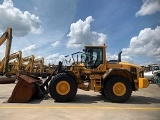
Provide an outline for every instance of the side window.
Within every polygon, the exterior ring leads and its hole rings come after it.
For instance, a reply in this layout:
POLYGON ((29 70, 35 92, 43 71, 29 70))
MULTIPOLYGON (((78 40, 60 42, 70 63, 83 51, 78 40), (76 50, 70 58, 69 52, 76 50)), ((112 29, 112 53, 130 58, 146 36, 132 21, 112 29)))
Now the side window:
POLYGON ((103 49, 101 48, 89 48, 85 51, 85 55, 82 55, 81 58, 85 59, 81 61, 85 61, 85 66, 88 68, 96 68, 101 64, 103 63, 103 49))
POLYGON ((94 64, 95 68, 99 66, 99 65, 103 63, 103 58, 102 53, 103 55, 102 50, 101 48, 95 48, 94 52, 96 52, 94 54, 96 55, 95 66, 94 64))

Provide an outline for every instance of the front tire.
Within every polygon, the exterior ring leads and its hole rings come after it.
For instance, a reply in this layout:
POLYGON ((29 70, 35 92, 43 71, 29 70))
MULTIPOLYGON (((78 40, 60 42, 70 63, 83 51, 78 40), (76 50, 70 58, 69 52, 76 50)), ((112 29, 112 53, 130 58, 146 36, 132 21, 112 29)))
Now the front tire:
POLYGON ((116 75, 118 76, 111 76, 107 81, 105 85, 104 92, 105 96, 112 102, 120 103, 123 102, 127 101, 130 98, 132 91, 131 81, 126 78, 122 76, 120 76, 116 75))
POLYGON ((49 91, 52 98, 56 100, 54 101, 61 102, 67 102, 73 99, 75 96, 77 92, 77 85, 75 80, 69 75, 65 73, 59 73, 61 74, 56 74, 58 75, 54 76, 50 83, 49 87, 49 91))

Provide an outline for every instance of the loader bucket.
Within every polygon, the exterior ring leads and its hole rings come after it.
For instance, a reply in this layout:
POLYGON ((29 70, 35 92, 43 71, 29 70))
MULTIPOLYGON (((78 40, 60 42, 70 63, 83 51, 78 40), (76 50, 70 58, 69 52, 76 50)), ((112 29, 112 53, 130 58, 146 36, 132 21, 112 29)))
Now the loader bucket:
POLYGON ((8 100, 7 102, 12 103, 24 103, 28 102, 38 93, 37 90, 37 82, 38 84, 40 80, 37 79, 28 75, 21 75, 17 77, 18 81, 13 91, 11 96, 8 100))

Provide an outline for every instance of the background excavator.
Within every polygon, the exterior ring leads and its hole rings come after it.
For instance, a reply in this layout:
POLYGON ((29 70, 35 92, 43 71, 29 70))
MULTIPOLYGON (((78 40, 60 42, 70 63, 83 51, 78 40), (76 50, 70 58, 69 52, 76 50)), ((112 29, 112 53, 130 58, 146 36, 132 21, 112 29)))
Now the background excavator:
POLYGON ((11 75, 16 75, 16 73, 20 70, 22 70, 22 51, 18 51, 18 52, 13 53, 9 55, 9 68, 7 69, 9 69, 8 73, 11 75))
POLYGON ((36 56, 33 55, 29 56, 22 58, 22 67, 23 65, 22 70, 23 70, 27 72, 29 74, 31 74, 33 72, 34 62, 35 57, 36 56))
POLYGON ((1 74, 4 75, 0 77, 0 81, 1 85, 3 83, 10 83, 15 82, 16 78, 17 77, 11 77, 8 73, 9 59, 10 52, 12 41, 12 28, 9 28, 5 31, 7 32, 4 32, 0 38, 0 47, 6 40, 6 45, 5 56, 3 60, 1 61, 0 66, 0 67, 2 70, 1 74))
POLYGON ((47 76, 46 70, 45 72, 44 69, 44 58, 42 57, 40 58, 38 58, 34 60, 34 66, 33 73, 32 74, 38 77, 46 78, 47 76))

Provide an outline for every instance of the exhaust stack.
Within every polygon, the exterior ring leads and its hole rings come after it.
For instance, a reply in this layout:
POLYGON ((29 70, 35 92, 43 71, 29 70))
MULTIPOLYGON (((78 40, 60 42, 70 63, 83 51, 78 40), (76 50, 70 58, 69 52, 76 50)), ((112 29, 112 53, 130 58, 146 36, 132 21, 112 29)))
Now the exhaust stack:
POLYGON ((118 55, 118 62, 121 62, 121 57, 122 51, 120 51, 118 55))

